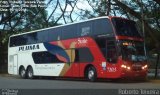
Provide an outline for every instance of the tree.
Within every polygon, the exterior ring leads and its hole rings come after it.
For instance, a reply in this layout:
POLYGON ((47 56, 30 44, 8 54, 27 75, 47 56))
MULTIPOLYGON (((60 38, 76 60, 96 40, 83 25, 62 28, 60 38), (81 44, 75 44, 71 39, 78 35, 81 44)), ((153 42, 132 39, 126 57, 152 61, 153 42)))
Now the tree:
MULTIPOLYGON (((1 28, 0 35, 0 55, 1 59, 0 66, 7 64, 4 60, 7 60, 7 53, 5 53, 5 57, 3 52, 7 52, 8 40, 9 36, 13 34, 21 33, 30 31, 44 28, 58 25, 60 24, 59 21, 63 19, 64 22, 67 23, 69 22, 66 20, 70 20, 72 23, 74 20, 72 17, 73 12, 76 5, 76 3, 78 0, 71 1, 67 0, 63 1, 65 0, 47 0, 46 7, 39 7, 38 2, 40 0, 31 0, 35 2, 34 4, 36 4, 36 7, 26 7, 26 11, 13 11, 9 9, 12 8, 13 8, 11 2, 10 4, 9 0, 4 1, 7 2, 10 6, 6 12, 0 12, 0 24, 1 28), (68 6, 71 6, 71 11, 67 12, 66 11, 66 10, 68 6), (57 15, 57 11, 61 13, 57 15), (50 15, 49 12, 49 11, 51 11, 50 15)), ((26 0, 24 0, 18 5, 23 5, 26 0)), ((46 0, 41 0, 41 2, 44 1, 46 0)))
MULTIPOLYGON (((39 29, 51 26, 58 25, 56 21, 56 23, 53 21, 49 19, 52 17, 48 18, 47 10, 46 12, 46 7, 38 7, 38 4, 37 7, 27 8, 26 7, 26 11, 22 11, 10 10, 12 8, 11 3, 10 4, 9 0, 5 0, 11 7, 9 7, 7 11, 3 12, 0 12, 0 44, 0 56, 1 58, 0 63, 0 67, 5 66, 3 65, 7 66, 6 59, 7 61, 7 53, 8 39, 10 35, 19 33, 26 32, 33 30, 39 29)), ((37 3, 39 1, 35 0, 33 0, 37 3)), ((49 4, 51 0, 46 4, 49 4)), ((22 5, 25 2, 21 2, 22 5)), ((27 0, 22 0, 25 1, 27 0)), ((43 1, 45 0, 40 0, 43 1)))

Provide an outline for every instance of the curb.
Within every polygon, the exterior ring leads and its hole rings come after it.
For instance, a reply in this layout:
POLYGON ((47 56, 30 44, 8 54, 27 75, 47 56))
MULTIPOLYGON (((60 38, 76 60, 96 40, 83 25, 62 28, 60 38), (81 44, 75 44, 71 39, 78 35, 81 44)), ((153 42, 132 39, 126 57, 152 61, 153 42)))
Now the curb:
POLYGON ((0 77, 9 77, 20 78, 18 77, 20 76, 16 75, 4 74, 0 74, 0 77))
POLYGON ((150 80, 150 82, 155 83, 156 83, 160 84, 160 80, 157 79, 153 80, 154 79, 150 80))
POLYGON ((6 74, 0 74, 0 76, 6 76, 7 77, 12 75, 6 74))

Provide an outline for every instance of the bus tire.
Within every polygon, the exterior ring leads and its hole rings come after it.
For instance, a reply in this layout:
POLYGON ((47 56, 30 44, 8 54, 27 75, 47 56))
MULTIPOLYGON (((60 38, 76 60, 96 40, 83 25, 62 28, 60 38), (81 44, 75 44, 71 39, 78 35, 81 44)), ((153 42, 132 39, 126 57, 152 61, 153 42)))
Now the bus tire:
POLYGON ((34 77, 33 71, 32 67, 28 67, 27 70, 27 78, 29 79, 33 79, 34 77))
POLYGON ((96 81, 97 77, 96 69, 92 66, 90 66, 87 70, 87 79, 92 82, 96 81))
POLYGON ((19 74, 21 78, 25 79, 26 77, 26 69, 25 71, 24 67, 21 67, 19 71, 19 74))

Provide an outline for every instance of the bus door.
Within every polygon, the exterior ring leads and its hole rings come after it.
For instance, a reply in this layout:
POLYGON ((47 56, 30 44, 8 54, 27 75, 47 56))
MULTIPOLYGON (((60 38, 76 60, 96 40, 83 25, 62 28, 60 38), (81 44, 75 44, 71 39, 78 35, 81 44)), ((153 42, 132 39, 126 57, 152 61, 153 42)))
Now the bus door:
POLYGON ((107 66, 107 73, 108 77, 115 77, 117 73, 118 69, 118 67, 116 63, 117 63, 118 55, 117 54, 117 50, 115 40, 112 38, 110 38, 106 40, 106 59, 108 63, 107 66))
POLYGON ((90 50, 88 49, 90 48, 84 47, 80 48, 75 49, 75 51, 72 51, 72 54, 76 54, 74 56, 72 55, 73 60, 74 58, 74 63, 72 63, 72 73, 74 77, 82 77, 79 75, 83 75, 84 74, 83 71, 84 71, 83 68, 88 64, 92 63, 94 59, 92 55, 90 50))
POLYGON ((17 74, 18 72, 18 55, 16 54, 17 55, 13 55, 13 74, 17 74))

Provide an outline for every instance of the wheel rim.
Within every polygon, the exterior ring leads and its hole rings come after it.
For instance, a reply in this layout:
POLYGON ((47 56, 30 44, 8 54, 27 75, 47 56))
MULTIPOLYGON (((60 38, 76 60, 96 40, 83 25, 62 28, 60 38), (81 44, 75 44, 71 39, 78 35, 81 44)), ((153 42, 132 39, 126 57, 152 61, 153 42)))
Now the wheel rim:
POLYGON ((23 68, 21 71, 21 77, 24 77, 25 75, 25 70, 23 68))
POLYGON ((32 71, 28 71, 28 77, 31 78, 32 78, 33 74, 32 71))
POLYGON ((91 69, 88 73, 88 79, 92 79, 94 76, 94 71, 92 70, 91 69))

